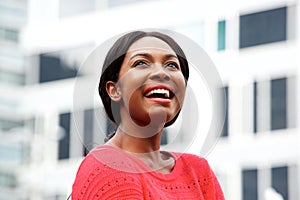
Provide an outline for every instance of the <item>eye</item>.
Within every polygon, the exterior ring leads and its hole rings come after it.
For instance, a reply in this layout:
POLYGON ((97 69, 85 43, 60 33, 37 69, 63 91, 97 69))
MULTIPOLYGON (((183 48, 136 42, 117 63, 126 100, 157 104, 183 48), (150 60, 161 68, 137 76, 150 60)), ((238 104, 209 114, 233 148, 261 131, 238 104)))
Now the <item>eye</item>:
POLYGON ((168 67, 172 69, 179 69, 179 65, 177 63, 173 62, 170 62, 166 64, 166 67, 168 67))
POLYGON ((142 66, 140 67, 144 67, 148 66, 148 63, 147 62, 142 60, 139 60, 135 62, 133 66, 135 67, 142 66))

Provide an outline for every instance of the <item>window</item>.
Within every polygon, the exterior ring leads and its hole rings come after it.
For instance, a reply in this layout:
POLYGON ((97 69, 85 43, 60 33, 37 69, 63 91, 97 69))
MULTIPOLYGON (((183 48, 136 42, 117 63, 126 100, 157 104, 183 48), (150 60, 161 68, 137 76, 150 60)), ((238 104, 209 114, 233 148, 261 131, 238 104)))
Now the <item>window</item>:
POLYGON ((298 166, 294 165, 289 166, 285 165, 281 166, 276 166, 269 168, 265 168, 259 169, 255 168, 251 169, 244 169, 242 172, 242 200, 251 200, 266 199, 261 197, 271 198, 278 195, 282 196, 284 200, 293 200, 299 199, 298 184, 299 181, 298 166))
POLYGON ((285 129, 290 128, 294 128, 296 125, 295 121, 296 119, 296 112, 295 114, 296 106, 296 95, 295 97, 296 90, 296 86, 295 77, 285 77, 273 79, 269 81, 255 81, 253 84, 253 132, 255 133, 264 131, 285 129))
POLYGON ((5 132, 9 131, 13 129, 20 129, 25 127, 25 121, 21 120, 15 120, 1 119, 0 117, 0 132, 5 132))
POLYGON ((240 16, 240 48, 250 47, 252 46, 270 43, 275 42, 283 41, 287 39, 287 8, 285 7, 280 8, 249 14, 244 15, 240 16))
POLYGON ((162 134, 160 143, 161 145, 165 145, 168 144, 167 130, 165 129, 163 129, 163 133, 162 134))
POLYGON ((0 7, 0 12, 2 16, 0 17, 6 16, 4 17, 9 17, 13 16, 14 18, 19 17, 25 18, 27 14, 27 7, 28 1, 18 1, 16 5, 15 1, 14 3, 10 5, 6 3, 2 3, 2 1, 0 7))
POLYGON ((7 29, 6 31, 5 38, 7 40, 15 42, 18 42, 19 32, 16 30, 11 29, 7 29))
POLYGON ((111 120, 107 118, 106 129, 106 136, 108 136, 114 133, 115 132, 117 127, 116 126, 111 120))
POLYGON ((242 171, 242 199, 245 200, 258 200, 258 174, 257 169, 247 169, 242 171))
POLYGON ((27 162, 29 158, 29 152, 30 154, 29 147, 29 146, 23 143, 19 142, 20 143, 8 143, 10 144, 4 143, 0 143, 0 161, 13 164, 23 164, 27 162))
POLYGON ((17 186, 17 182, 16 177, 12 174, 8 173, 0 172, 0 186, 4 187, 15 188, 17 186))
POLYGON ((229 107, 229 102, 228 104, 229 99, 228 94, 229 96, 229 90, 228 86, 226 86, 222 89, 225 90, 222 92, 225 92, 225 97, 224 95, 225 99, 223 101, 224 104, 222 104, 223 110, 225 112, 225 116, 224 123, 221 135, 221 137, 227 137, 229 133, 228 127, 229 121, 228 122, 229 114, 228 115, 229 107))
POLYGON ((281 78, 279 79, 275 79, 271 81, 271 130, 274 130, 287 128, 287 89, 286 91, 287 85, 287 79, 285 78, 281 78))
POLYGON ((59 114, 59 118, 60 134, 59 132, 60 137, 59 144, 58 159, 64 159, 69 158, 70 154, 70 113, 59 114))
POLYGON ((7 70, 1 69, 0 70, 0 83, 6 83, 12 85, 10 84, 17 85, 24 85, 25 83, 25 74, 23 73, 12 72, 7 70))
POLYGON ((272 181, 271 179, 272 186, 275 190, 283 196, 284 200, 288 200, 288 167, 286 166, 282 166, 284 167, 275 167, 271 169, 272 181))
POLYGON ((218 23, 218 46, 217 50, 220 51, 225 50, 226 44, 226 21, 224 20, 220 21, 218 23))
POLYGON ((94 121, 93 123, 94 117, 94 111, 93 109, 89 109, 84 111, 84 130, 83 135, 84 133, 83 140, 83 154, 85 157, 88 153, 93 147, 93 136, 94 128, 93 130, 94 121))
POLYGON ((253 84, 253 132, 256 133, 257 131, 257 110, 258 112, 257 103, 257 83, 256 80, 253 84))
POLYGON ((77 74, 77 70, 75 66, 69 66, 63 63, 59 57, 54 55, 49 55, 44 54, 40 55, 40 68, 39 81, 40 83, 58 80, 69 78, 76 77, 77 74))
POLYGON ((4 27, 0 27, 0 40, 3 40, 13 42, 18 42, 19 38, 19 31, 16 29, 8 28, 4 27))

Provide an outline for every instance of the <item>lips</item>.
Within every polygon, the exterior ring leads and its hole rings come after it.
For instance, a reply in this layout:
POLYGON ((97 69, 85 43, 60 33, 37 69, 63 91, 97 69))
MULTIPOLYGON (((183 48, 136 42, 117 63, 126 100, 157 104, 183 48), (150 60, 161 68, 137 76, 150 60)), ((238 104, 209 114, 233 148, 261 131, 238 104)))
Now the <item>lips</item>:
POLYGON ((146 89, 144 96, 147 98, 151 98, 156 99, 158 98, 163 99, 172 99, 174 97, 174 93, 170 87, 166 85, 155 85, 146 89))

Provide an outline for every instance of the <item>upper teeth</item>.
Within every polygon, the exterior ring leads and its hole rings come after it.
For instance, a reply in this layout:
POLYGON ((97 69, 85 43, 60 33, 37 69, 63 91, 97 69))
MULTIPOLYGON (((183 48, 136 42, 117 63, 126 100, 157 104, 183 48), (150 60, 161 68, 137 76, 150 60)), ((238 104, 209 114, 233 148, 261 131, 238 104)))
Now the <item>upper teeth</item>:
POLYGON ((169 98, 170 97, 170 93, 169 90, 163 89, 155 89, 150 91, 145 95, 148 96, 149 96, 155 93, 162 94, 164 94, 166 98, 169 98))

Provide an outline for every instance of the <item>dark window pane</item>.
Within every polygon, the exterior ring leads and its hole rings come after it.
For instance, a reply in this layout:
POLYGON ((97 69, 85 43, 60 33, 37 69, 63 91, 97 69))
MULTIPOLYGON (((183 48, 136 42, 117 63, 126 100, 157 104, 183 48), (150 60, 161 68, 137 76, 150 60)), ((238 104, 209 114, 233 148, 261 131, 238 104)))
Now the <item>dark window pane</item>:
POLYGON ((257 131, 257 82, 254 82, 253 85, 253 132, 256 133, 257 131))
POLYGON ((115 132, 117 127, 116 126, 113 122, 108 119, 107 118, 106 129, 106 136, 108 136, 114 133, 115 132))
POLYGON ((76 77, 77 73, 77 71, 75 67, 72 67, 64 65, 61 61, 59 57, 51 56, 42 54, 41 56, 40 54, 40 66, 39 81, 40 83, 58 80, 69 78, 76 77))
POLYGON ((263 44, 287 40, 287 25, 286 21, 287 11, 287 7, 280 8, 261 12, 259 12, 240 16, 240 48, 248 47, 263 44))
POLYGON ((223 21, 219 21, 218 24, 218 49, 219 51, 224 50, 225 50, 226 40, 226 22, 224 19, 223 21))
POLYGON ((167 130, 164 129, 162 134, 160 144, 163 145, 167 144, 168 143, 167 136, 167 130))
POLYGON ((286 78, 283 78, 279 79, 275 79, 271 81, 271 130, 274 130, 287 128, 287 93, 286 88, 287 80, 286 78))
POLYGON ((83 149, 83 154, 85 157, 88 153, 93 147, 93 128, 94 122, 93 124, 94 116, 93 118, 94 110, 92 109, 88 110, 85 110, 84 113, 84 128, 83 145, 84 151, 83 149))
POLYGON ((60 114, 59 119, 59 123, 61 130, 61 137, 59 141, 59 153, 58 158, 60 159, 64 159, 69 158, 70 142, 70 113, 63 113, 65 114, 60 114))
POLYGON ((243 200, 258 200, 258 182, 257 169, 253 169, 249 170, 243 170, 242 173, 242 190, 243 200))
POLYGON ((279 193, 283 196, 284 200, 288 200, 288 167, 284 166, 285 167, 280 167, 272 168, 272 187, 279 193))
POLYGON ((224 124, 223 127, 221 135, 221 137, 225 137, 228 136, 228 125, 229 121, 228 120, 229 116, 228 113, 229 109, 229 105, 228 100, 229 100, 228 96, 229 94, 229 90, 228 86, 227 86, 223 88, 224 91, 222 92, 225 92, 225 97, 224 101, 225 101, 223 105, 225 105, 225 108, 223 107, 225 114, 224 124))

